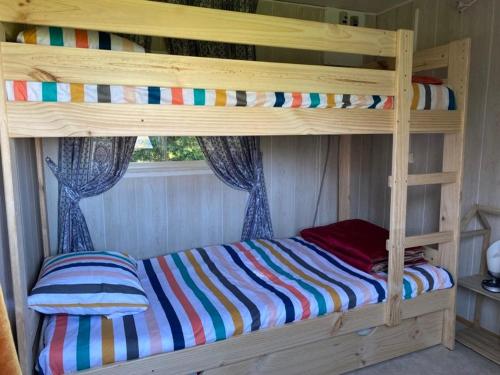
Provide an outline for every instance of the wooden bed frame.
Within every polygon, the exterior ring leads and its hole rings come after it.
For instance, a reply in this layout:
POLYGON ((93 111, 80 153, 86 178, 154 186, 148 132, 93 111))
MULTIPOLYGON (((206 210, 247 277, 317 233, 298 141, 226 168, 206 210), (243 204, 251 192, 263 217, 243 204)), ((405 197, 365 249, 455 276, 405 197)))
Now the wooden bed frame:
POLYGON ((48 256, 46 213, 42 164, 41 141, 42 137, 162 135, 288 135, 325 134, 340 135, 339 220, 350 217, 350 141, 353 134, 393 134, 393 159, 391 184, 388 297, 387 302, 248 334, 211 344, 89 370, 88 374, 157 373, 179 374, 201 372, 205 374, 298 373, 340 373, 441 343, 450 349, 454 348, 456 288, 429 293, 407 301, 401 301, 404 248, 408 246, 440 244, 432 255, 433 263, 445 267, 457 279, 464 126, 466 117, 470 40, 463 40, 412 54, 412 31, 388 31, 134 0, 0 0, 0 20, 3 24, 4 42, 0 43, 0 80, 43 80, 78 83, 196 87, 238 90, 324 92, 391 95, 396 98, 394 110, 338 109, 306 109, 170 106, 107 104, 7 102, 4 84, 0 87, 0 132, 12 275, 14 288, 18 348, 24 373, 32 373, 36 356, 39 315, 27 308, 26 299, 30 287, 26 264, 28 258, 19 229, 19 194, 16 185, 14 149, 16 138, 35 138, 44 252, 48 256), (7 43, 5 37, 12 23, 53 26, 290 48, 349 53, 395 58, 395 70, 328 67, 93 50, 7 43), (437 68, 448 68, 448 84, 455 90, 458 111, 410 111, 411 74, 437 68), (442 184, 440 232, 406 237, 407 185, 442 184), (440 173, 408 175, 409 133, 444 133, 443 167, 440 173))

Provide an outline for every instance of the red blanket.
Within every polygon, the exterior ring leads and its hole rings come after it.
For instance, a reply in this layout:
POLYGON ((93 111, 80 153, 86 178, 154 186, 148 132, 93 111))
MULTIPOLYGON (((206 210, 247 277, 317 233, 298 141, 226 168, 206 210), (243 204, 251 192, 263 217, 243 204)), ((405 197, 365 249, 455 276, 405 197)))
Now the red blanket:
MULTIPOLYGON (((388 257, 388 253, 386 249, 386 242, 389 237, 389 232, 385 229, 369 222, 358 219, 352 219, 325 226, 305 229, 300 232, 301 236, 306 240, 315 244, 333 254, 342 260, 357 268, 366 272, 371 272, 384 269, 387 263, 388 257)), ((421 248, 407 249, 408 260, 408 264, 420 263, 424 261, 421 248), (414 254, 417 250, 418 254, 414 254)))

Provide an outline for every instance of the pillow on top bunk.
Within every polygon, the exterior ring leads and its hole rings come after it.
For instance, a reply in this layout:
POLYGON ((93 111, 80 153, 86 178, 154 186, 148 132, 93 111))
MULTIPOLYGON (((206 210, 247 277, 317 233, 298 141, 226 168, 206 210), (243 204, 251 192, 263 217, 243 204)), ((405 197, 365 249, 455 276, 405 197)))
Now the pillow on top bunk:
POLYGON ((69 28, 37 26, 26 30, 19 33, 17 37, 17 42, 21 43, 71 47, 122 51, 139 52, 145 52, 143 47, 127 39, 114 34, 103 32, 82 30, 69 28))
POLYGON ((78 252, 58 255, 45 260, 37 282, 28 298, 28 306, 36 311, 47 314, 96 315, 104 315, 109 318, 138 313, 147 309, 149 305, 148 300, 137 275, 137 263, 133 258, 122 253, 110 251, 92 251, 90 252, 78 252))

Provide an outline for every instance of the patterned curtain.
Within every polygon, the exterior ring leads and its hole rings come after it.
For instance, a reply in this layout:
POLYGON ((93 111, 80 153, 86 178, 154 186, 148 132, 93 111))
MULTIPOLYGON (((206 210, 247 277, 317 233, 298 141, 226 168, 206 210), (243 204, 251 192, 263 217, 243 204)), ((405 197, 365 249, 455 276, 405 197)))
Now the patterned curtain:
POLYGON ((109 137, 105 138, 59 138, 59 165, 55 164, 50 158, 45 159, 59 183, 58 218, 58 253, 63 253, 94 250, 92 242, 85 219, 79 205, 81 199, 99 195, 113 187, 121 178, 126 171, 135 145, 136 137, 109 137))
POLYGON ((260 150, 260 142, 258 137, 197 137, 208 163, 218 178, 232 188, 243 190, 249 192, 241 238, 243 240, 263 238, 269 239, 273 237, 273 233, 264 178, 262 159, 262 154, 260 150))
MULTIPOLYGON (((218 178, 231 187, 249 192, 249 193, 241 239, 272 238, 273 232, 265 184, 259 138, 255 137, 197 137, 198 141, 204 153, 206 160, 218 178)), ((177 39, 165 39, 166 51, 170 54, 248 60, 255 60, 255 46, 177 39)), ((165 2, 251 13, 255 13, 258 0, 161 0, 165 2)))

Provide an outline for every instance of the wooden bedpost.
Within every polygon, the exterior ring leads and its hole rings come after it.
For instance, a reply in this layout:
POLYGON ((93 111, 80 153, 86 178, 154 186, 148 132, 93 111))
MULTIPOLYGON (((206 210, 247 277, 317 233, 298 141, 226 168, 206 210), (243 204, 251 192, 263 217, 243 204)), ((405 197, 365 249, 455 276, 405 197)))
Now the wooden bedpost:
MULTIPOLYGON (((34 360, 32 354, 33 352, 28 337, 32 337, 37 332, 29 332, 31 325, 27 321, 32 317, 26 305, 27 290, 25 260, 20 229, 18 225, 18 218, 20 218, 20 209, 18 195, 16 187, 17 175, 14 146, 14 141, 9 138, 7 123, 6 104, 6 98, 3 74, 2 50, 0 49, 0 142, 3 176, 7 226, 9 241, 10 263, 14 293, 15 315, 17 338, 17 348, 22 371, 25 374, 33 373, 34 360)), ((5 41, 6 37, 6 31, 3 24, 0 23, 0 41, 5 41)))
POLYGON ((338 221, 350 219, 351 217, 351 194, 350 190, 351 186, 351 151, 352 135, 341 135, 339 141, 338 174, 339 172, 338 183, 338 221))
POLYGON ((388 290, 385 317, 385 324, 390 325, 398 325, 401 320, 401 306, 404 263, 404 254, 406 234, 406 212, 407 200, 408 166, 410 123, 411 91, 411 83, 413 52, 413 38, 412 31, 404 30, 397 30, 397 37, 395 117, 395 122, 393 136, 391 196, 390 209, 390 234, 387 248, 389 252, 388 275, 388 290))
MULTIPOLYGON (((452 275, 456 284, 458 277, 458 260, 460 241, 460 213, 463 170, 463 150, 465 126, 467 115, 467 96, 469 81, 470 38, 450 43, 449 48, 448 83, 455 92, 457 107, 461 112, 461 128, 459 132, 444 135, 443 160, 443 172, 457 172, 457 179, 455 183, 442 185, 441 192, 440 221, 440 231, 453 231, 453 241, 439 244, 440 265, 446 268, 452 275)), ((442 342, 447 348, 454 349, 455 341, 456 297, 456 285, 453 290, 450 308, 445 310, 442 342)))
POLYGON ((39 200, 40 210, 39 210, 41 226, 42 241, 44 257, 50 256, 50 250, 49 233, 47 212, 46 197, 45 184, 44 167, 43 144, 43 138, 35 138, 34 143, 35 141, 36 166, 37 172, 38 194, 39 200))

